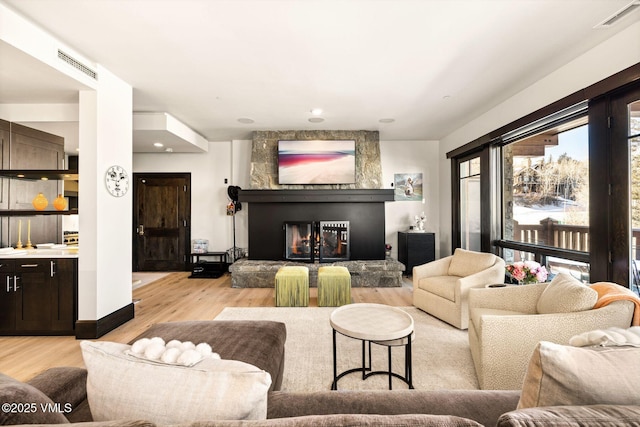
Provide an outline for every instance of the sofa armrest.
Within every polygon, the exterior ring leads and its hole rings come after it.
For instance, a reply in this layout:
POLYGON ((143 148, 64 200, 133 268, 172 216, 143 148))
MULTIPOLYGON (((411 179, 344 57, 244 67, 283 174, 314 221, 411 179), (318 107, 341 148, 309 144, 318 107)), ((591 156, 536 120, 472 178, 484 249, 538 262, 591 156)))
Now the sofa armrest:
POLYGON ((469 293, 469 308, 470 312, 475 308, 484 308, 515 311, 533 314, 537 312, 536 307, 538 299, 549 283, 540 283, 538 284, 508 286, 501 288, 481 288, 471 289, 469 293))
POLYGON ((55 367, 46 370, 30 380, 26 382, 41 391, 50 398, 53 402, 63 404, 70 403, 74 409, 87 398, 86 385, 87 373, 86 369, 74 367, 55 367))
POLYGON ((415 281, 425 277, 439 276, 448 275, 448 271, 451 260, 453 256, 448 256, 443 258, 424 264, 414 267, 412 273, 413 279, 415 283, 415 281))
POLYGON ((501 262, 496 262, 496 264, 487 269, 459 279, 461 291, 468 289, 496 283, 504 283, 504 262, 500 259, 501 262))
POLYGON ((282 418, 312 415, 343 414, 353 413, 390 415, 405 414, 420 414, 451 415, 471 419, 481 424, 489 426, 495 425, 501 414, 516 409, 520 394, 519 390, 504 391, 456 390, 439 390, 435 391, 413 390, 396 390, 392 391, 338 391, 304 392, 297 393, 280 391, 269 393, 267 418, 282 418))

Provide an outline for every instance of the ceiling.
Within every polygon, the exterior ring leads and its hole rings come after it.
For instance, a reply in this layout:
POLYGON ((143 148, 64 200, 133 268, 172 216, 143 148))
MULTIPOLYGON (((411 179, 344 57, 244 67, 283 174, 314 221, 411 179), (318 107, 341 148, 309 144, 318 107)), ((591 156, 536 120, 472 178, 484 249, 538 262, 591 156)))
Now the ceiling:
MULTIPOLYGON (((0 0, 50 33, 88 59, 102 65, 133 86, 134 112, 166 112, 209 141, 248 139, 253 130, 324 129, 379 130, 382 140, 438 140, 640 19, 640 9, 628 14, 612 27, 597 29, 592 28, 628 4, 630 0, 217 0, 0 0), (324 111, 316 117, 310 111, 316 107, 324 111), (379 120, 394 119, 390 124, 379 120)), ((80 85, 0 42, 0 63, 11 63, 13 68, 0 67, 0 102, 8 104, 31 103, 75 103, 80 85)))

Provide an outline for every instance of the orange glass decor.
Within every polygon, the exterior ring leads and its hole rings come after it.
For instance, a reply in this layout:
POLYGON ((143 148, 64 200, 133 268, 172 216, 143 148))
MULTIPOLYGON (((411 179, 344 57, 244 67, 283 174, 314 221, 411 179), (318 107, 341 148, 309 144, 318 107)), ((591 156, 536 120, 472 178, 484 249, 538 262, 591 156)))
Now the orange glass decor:
POLYGON ((66 199, 61 195, 63 194, 58 194, 58 197, 53 201, 53 205, 56 210, 61 211, 65 210, 67 204, 66 199))
POLYGON ((47 199, 41 191, 33 200, 32 203, 35 209, 41 211, 45 209, 48 205, 48 201, 47 199))

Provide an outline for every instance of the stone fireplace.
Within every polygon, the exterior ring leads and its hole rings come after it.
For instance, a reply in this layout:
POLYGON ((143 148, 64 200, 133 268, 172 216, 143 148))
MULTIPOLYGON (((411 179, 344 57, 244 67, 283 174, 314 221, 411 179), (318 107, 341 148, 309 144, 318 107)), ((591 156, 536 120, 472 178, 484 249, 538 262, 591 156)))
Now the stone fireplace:
POLYGON ((309 270, 310 287, 316 286, 318 268, 329 263, 346 267, 350 271, 352 287, 379 287, 402 286, 403 263, 385 257, 385 202, 394 201, 394 190, 382 188, 382 170, 380 160, 379 135, 377 131, 315 131, 254 131, 251 158, 251 189, 239 191, 238 200, 248 204, 248 259, 240 259, 230 266, 233 287, 273 287, 276 272, 284 265, 306 265, 309 270), (354 140, 356 155, 356 184, 308 185, 278 185, 278 166, 277 149, 279 140, 354 140), (324 233, 313 231, 323 223, 327 224, 324 233), (285 224, 296 224, 287 235, 285 224))

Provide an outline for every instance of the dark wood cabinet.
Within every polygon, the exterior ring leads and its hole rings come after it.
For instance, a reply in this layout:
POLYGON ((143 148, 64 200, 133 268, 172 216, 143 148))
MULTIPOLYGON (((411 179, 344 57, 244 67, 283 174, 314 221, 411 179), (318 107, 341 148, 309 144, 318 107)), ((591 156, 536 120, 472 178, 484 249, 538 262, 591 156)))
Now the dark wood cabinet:
POLYGON ((398 232, 398 261, 405 265, 405 275, 412 275, 413 267, 430 262, 435 260, 435 233, 405 232, 398 232))
POLYGON ((77 283, 77 260, 72 258, 22 258, 13 260, 0 259, 0 278, 2 282, 2 289, 0 303, 2 310, 0 317, 0 334, 5 335, 39 334, 48 335, 73 335, 76 317, 77 283))
MULTIPOLYGON (((2 167, 0 182, 0 207, 2 218, 1 224, 2 234, 0 242, 1 247, 15 245, 18 239, 17 225, 21 219, 23 223, 31 221, 31 239, 32 243, 45 242, 60 242, 62 234, 62 219, 59 215, 66 212, 58 212, 52 209, 53 200, 64 191, 61 178, 51 172, 64 172, 64 138, 18 124, 0 120, 0 163, 2 167), (50 203, 45 214, 34 210, 32 202, 37 193, 42 193, 50 203), (44 172, 41 174, 26 174, 22 172, 44 172)), ((27 243, 23 235, 21 241, 27 243)))

